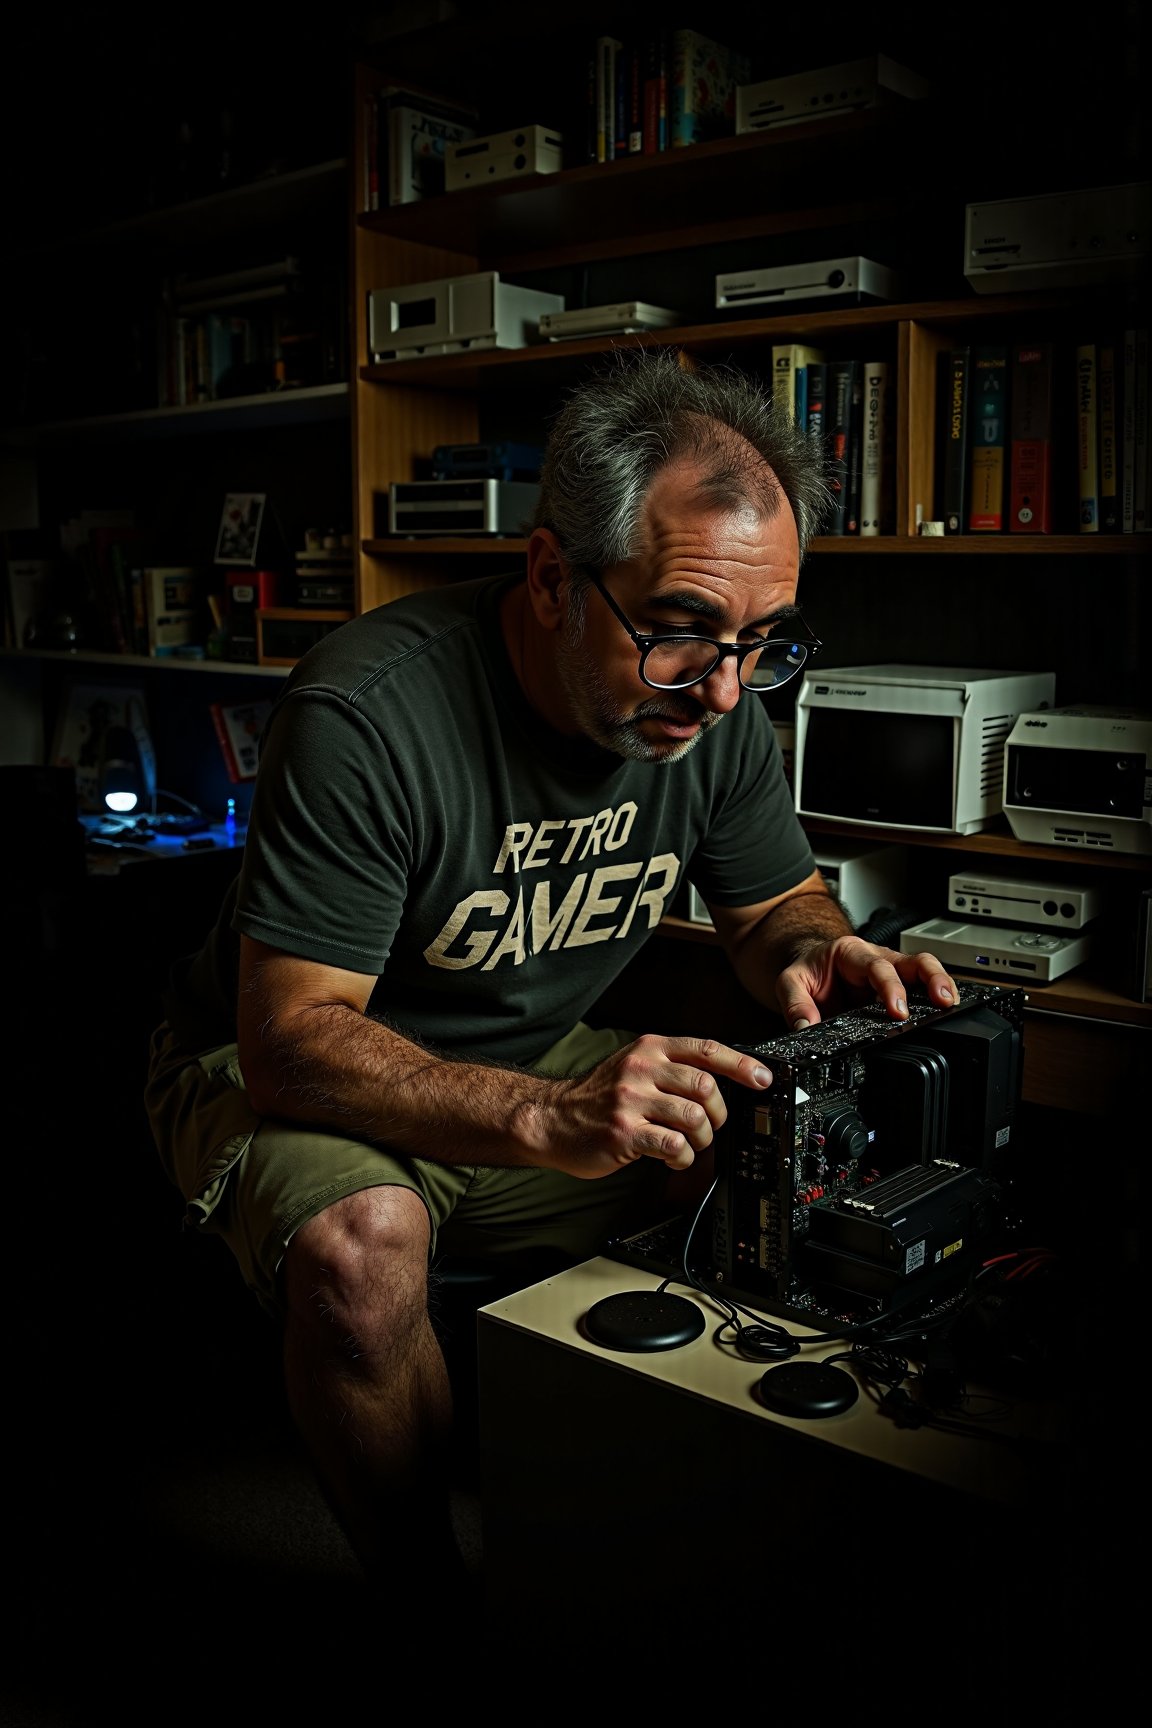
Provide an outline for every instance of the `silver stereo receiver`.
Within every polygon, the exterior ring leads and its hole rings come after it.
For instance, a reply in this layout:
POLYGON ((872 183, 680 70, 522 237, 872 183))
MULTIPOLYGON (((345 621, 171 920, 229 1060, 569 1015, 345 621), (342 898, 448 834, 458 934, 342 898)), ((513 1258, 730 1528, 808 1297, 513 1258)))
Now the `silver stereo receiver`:
POLYGON ((479 273, 370 290, 368 296, 368 343, 371 362, 382 363, 472 350, 521 348, 539 340, 540 315, 564 310, 564 296, 502 282, 497 271, 479 273))
POLYGON ((1086 190, 973 204, 966 206, 964 275, 976 292, 993 294, 1021 290, 1137 282, 1147 274, 1152 213, 1152 183, 1144 182, 1086 190))
POLYGON ((1107 706, 1060 706, 1038 712, 1020 711, 1008 737, 1004 760, 1003 809, 1016 839, 1079 850, 1145 854, 1152 853, 1152 713, 1107 706))
POLYGON ((671 327, 683 323, 683 314, 674 310, 635 300, 593 307, 573 309, 555 313, 546 313, 540 318, 539 327, 541 337, 551 340, 617 333, 627 333, 671 327))
POLYGON ((952 874, 948 887, 948 910, 967 917, 1074 930, 1082 929, 1104 910, 1105 897, 1099 889, 1088 886, 1035 881, 982 874, 952 874))
POLYGON ((810 301, 818 302, 822 308, 880 302, 887 303, 901 298, 902 290, 899 276, 886 266, 866 258, 855 256, 717 275, 716 280, 716 309, 741 309, 755 305, 783 303, 791 306, 810 301))
POLYGON ((540 125, 532 125, 496 134, 447 144, 445 154, 445 181, 446 191, 528 175, 554 173, 562 168, 563 135, 540 125))
POLYGON ((400 535, 518 535, 525 532, 539 500, 540 486, 533 482, 507 481, 489 477, 478 477, 412 482, 393 482, 388 489, 388 533, 400 535))
POLYGON ((929 951, 950 968, 1038 982, 1050 982, 1083 962, 1091 952, 1092 937, 1084 934, 1067 935, 1054 931, 1021 930, 1008 925, 977 925, 942 917, 905 928, 900 934, 900 951, 906 955, 929 951))
POLYGON ((930 85, 918 74, 880 53, 863 59, 820 68, 736 88, 736 134, 755 132, 831 115, 888 105, 894 97, 898 101, 923 99, 930 94, 930 85))

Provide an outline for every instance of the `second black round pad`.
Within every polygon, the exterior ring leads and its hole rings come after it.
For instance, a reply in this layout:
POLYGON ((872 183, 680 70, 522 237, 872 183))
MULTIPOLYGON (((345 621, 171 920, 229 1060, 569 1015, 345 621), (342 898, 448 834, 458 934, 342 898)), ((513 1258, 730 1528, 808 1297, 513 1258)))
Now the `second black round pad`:
POLYGON ((759 1381, 759 1393, 762 1402, 775 1413, 797 1418, 820 1418, 844 1412, 857 1401, 859 1390, 857 1383, 847 1372, 826 1363, 798 1361, 785 1363, 768 1370, 759 1381))
POLYGON ((602 1346, 622 1351, 651 1352, 679 1348, 700 1336, 705 1326, 705 1317, 700 1308, 686 1298, 652 1291, 621 1292, 602 1299, 589 1308, 583 1323, 589 1337, 602 1346))

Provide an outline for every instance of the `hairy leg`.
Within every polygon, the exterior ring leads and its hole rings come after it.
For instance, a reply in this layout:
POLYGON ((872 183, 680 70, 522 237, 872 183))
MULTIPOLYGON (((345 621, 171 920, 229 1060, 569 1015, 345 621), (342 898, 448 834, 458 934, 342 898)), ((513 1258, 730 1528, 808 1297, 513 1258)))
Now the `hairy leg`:
POLYGON ((424 1590, 440 1591, 459 1582, 464 1567, 451 1532, 447 1459, 452 1417, 451 1395, 445 1362, 428 1316, 428 1217, 422 1200, 406 1188, 377 1187, 347 1196, 301 1227, 288 1246, 284 1266, 284 1365, 289 1407, 330 1502, 365 1570, 428 1603, 424 1590))

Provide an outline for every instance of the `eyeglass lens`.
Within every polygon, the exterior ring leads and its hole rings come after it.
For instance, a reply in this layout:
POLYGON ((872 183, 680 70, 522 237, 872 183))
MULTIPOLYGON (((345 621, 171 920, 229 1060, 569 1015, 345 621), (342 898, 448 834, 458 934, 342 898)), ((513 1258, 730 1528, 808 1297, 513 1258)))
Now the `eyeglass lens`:
MULTIPOLYGON (((663 688, 680 688, 689 686, 709 676, 721 659, 715 644, 704 638, 687 638, 679 637, 660 642, 650 647, 644 657, 641 671, 646 678, 663 688)), ((766 689, 782 684, 800 670, 808 656, 807 645, 782 639, 757 652, 745 655, 739 664, 740 683, 747 688, 766 689)))

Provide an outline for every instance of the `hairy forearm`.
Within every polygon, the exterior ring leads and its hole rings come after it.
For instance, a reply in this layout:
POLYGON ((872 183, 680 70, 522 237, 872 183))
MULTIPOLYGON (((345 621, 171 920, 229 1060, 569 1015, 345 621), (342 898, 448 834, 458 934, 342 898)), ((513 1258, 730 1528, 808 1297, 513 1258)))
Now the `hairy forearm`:
POLYGON ((824 889, 811 888, 782 900, 736 943, 730 945, 729 952, 734 969, 744 987, 759 1001, 773 1008, 777 1006, 776 985, 781 973, 811 948, 851 933, 852 926, 834 897, 824 889))
POLYGON ((323 1128, 447 1164, 525 1166, 538 1161, 543 1113, 557 1084, 521 1070, 444 1059, 378 1021, 341 1004, 326 1004, 262 1022, 259 1055, 244 1069, 254 1103, 261 1113, 323 1128))

